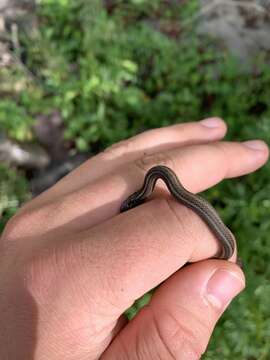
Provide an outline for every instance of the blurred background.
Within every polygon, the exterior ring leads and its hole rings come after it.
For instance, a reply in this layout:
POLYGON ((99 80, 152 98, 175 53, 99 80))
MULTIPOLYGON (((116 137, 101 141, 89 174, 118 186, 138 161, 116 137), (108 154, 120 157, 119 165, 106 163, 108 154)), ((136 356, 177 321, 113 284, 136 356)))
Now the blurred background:
MULTIPOLYGON (((229 126, 227 139, 242 140, 260 138, 270 143, 270 1, 186 0, 0 0, 0 231, 22 203, 39 194, 88 158, 115 142, 147 129, 182 122, 198 120, 213 115, 223 117, 229 126)), ((240 255, 244 262, 248 288, 232 305, 220 321, 204 359, 227 359, 262 360, 270 358, 270 169, 268 165, 254 174, 223 182, 205 194, 235 234, 239 244, 240 255)))

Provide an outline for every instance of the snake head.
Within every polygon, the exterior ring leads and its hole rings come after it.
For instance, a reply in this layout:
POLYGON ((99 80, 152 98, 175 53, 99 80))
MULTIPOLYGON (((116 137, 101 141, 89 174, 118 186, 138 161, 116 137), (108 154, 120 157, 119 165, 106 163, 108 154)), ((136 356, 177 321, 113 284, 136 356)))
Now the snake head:
POLYGON ((135 192, 126 199, 122 204, 120 208, 120 212, 123 212, 131 209, 139 205, 145 201, 141 199, 138 196, 138 192, 135 192))

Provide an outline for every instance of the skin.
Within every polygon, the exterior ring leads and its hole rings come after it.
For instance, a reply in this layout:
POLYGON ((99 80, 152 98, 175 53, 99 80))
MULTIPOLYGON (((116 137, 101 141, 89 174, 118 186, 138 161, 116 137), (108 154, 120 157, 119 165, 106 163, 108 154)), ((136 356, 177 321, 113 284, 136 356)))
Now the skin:
POLYGON ((156 165, 166 165, 173 169, 187 190, 195 193, 205 190, 223 180, 247 174, 259 168, 267 161, 269 153, 267 146, 261 140, 242 143, 221 141, 226 132, 226 125, 221 119, 211 119, 212 127, 207 127, 205 121, 176 125, 160 129, 151 130, 119 143, 92 158, 38 197, 23 206, 16 216, 9 221, 0 240, 0 358, 4 360, 38 360, 145 359, 175 359, 188 360, 199 359, 206 348, 216 323, 231 301, 245 286, 244 273, 235 263, 236 253, 229 261, 209 259, 219 252, 218 242, 203 221, 192 211, 174 200, 160 181, 152 199, 140 206, 121 214, 119 210, 121 203, 133 192, 140 188, 147 170, 156 165), (162 282, 150 302, 129 324, 122 314, 135 300, 162 282), (187 262, 193 263, 186 267, 182 266, 187 262))

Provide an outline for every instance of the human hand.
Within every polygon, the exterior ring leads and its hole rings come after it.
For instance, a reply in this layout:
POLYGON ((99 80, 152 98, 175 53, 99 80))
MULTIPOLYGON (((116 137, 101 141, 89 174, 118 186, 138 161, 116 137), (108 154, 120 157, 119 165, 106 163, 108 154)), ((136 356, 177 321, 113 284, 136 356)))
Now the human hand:
POLYGON ((207 345, 215 324, 230 302, 244 287, 244 276, 240 268, 235 264, 236 254, 228 261, 209 259, 219 252, 219 244, 204 222, 192 211, 174 200, 160 183, 153 199, 132 210, 119 214, 120 205, 125 198, 140 187, 146 172, 150 167, 161 164, 171 167, 188 190, 198 193, 226 178, 236 177, 254 171, 263 165, 268 157, 268 147, 261 141, 241 143, 220 141, 226 133, 225 123, 218 119, 211 119, 207 122, 188 123, 149 131, 115 145, 85 163, 38 197, 28 203, 9 221, 2 236, 0 246, 0 358, 4 360, 32 360, 135 359, 199 359, 207 345), (162 282, 149 305, 142 309, 134 319, 128 323, 122 314, 135 300, 162 282), (181 269, 186 262, 195 263, 181 269))

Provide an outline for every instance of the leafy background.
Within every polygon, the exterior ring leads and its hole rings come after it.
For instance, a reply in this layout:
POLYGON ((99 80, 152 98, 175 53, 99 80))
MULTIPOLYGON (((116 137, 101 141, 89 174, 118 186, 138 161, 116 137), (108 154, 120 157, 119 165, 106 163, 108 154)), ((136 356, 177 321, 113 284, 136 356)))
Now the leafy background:
MULTIPOLYGON (((260 138, 270 144, 270 77, 269 54, 258 54, 249 73, 243 72, 241 64, 213 39, 199 36, 193 31, 196 21, 191 21, 198 10, 198 1, 127 0, 104 1, 94 0, 40 0, 37 7, 38 26, 32 31, 20 32, 21 54, 14 54, 22 59, 22 64, 0 68, 0 127, 10 138, 20 142, 36 142, 33 125, 40 114, 49 114, 57 110, 65 126, 65 138, 73 152, 91 151, 96 152, 117 141, 149 128, 164 126, 174 123, 196 120, 213 115, 223 117, 229 125, 228 139, 239 140, 243 139, 260 138)), ((205 193, 237 236, 241 257, 244 261, 247 284, 245 292, 235 300, 230 308, 219 322, 204 359, 231 359, 262 360, 270 358, 270 281, 270 195, 270 168, 269 164, 254 174, 224 182, 205 193)), ((24 170, 2 163, 0 167, 0 231, 17 209, 30 195, 29 181, 24 170)))

